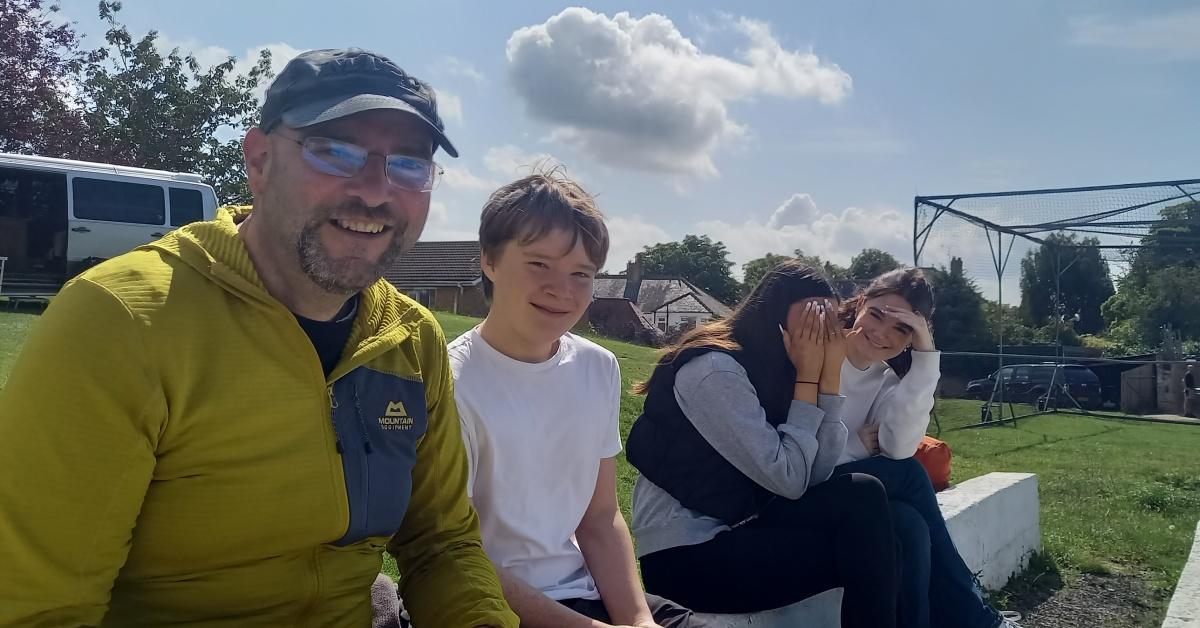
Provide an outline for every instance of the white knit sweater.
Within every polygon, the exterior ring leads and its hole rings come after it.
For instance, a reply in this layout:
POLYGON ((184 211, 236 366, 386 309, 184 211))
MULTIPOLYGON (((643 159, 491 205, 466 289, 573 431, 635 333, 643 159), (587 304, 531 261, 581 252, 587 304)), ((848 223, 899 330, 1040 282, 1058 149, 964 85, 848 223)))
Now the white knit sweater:
POLYGON ((934 394, 940 374, 940 351, 912 351, 912 366, 905 378, 899 378, 885 363, 876 363, 861 372, 847 359, 843 364, 841 376, 841 393, 846 398, 840 415, 848 431, 848 438, 838 464, 871 457, 856 432, 867 424, 880 424, 879 443, 882 455, 895 459, 912 457, 926 432, 934 402, 934 394))

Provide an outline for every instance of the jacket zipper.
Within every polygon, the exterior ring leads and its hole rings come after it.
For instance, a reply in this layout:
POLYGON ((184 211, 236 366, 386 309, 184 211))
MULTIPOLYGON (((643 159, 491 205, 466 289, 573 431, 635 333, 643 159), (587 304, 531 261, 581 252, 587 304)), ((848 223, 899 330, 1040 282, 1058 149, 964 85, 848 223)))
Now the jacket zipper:
POLYGON ((336 421, 335 414, 338 407, 338 403, 334 395, 332 383, 327 388, 330 405, 330 421, 335 437, 336 452, 340 455, 344 454, 344 451, 336 421))
POLYGON ((365 537, 369 528, 370 486, 369 464, 368 457, 372 454, 373 450, 369 437, 365 420, 360 403, 357 386, 353 386, 355 415, 360 427, 363 451, 359 460, 359 468, 362 490, 362 494, 359 500, 361 516, 357 537, 365 537))

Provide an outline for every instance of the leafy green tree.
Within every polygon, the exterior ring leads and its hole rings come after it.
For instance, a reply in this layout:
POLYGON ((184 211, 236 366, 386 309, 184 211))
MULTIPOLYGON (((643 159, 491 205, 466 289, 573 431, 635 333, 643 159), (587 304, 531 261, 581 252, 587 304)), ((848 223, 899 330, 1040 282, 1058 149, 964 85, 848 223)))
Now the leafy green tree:
POLYGON ((768 253, 764 256, 750 261, 743 264, 743 275, 742 290, 743 294, 748 294, 762 279, 768 272, 783 262, 793 258, 784 255, 768 253))
POLYGON ((0 0, 0 152, 22 153, 58 157, 71 156, 83 140, 86 129, 81 109, 72 94, 77 87, 78 77, 85 67, 96 60, 96 53, 80 49, 80 39, 73 24, 59 22, 53 15, 59 11, 58 5, 48 5, 42 0, 0 0))
POLYGON ((1200 202, 1186 202, 1160 210, 1161 222, 1151 228, 1141 241, 1142 246, 1130 256, 1129 270, 1119 281, 1117 292, 1102 305, 1102 314, 1112 327, 1112 339, 1123 348, 1141 350, 1158 348, 1161 343, 1163 327, 1170 326, 1184 342, 1200 340, 1200 222, 1200 202))
POLYGON ((234 73, 235 60, 232 56, 217 65, 204 69, 192 54, 182 54, 177 48, 164 55, 156 47, 157 32, 151 31, 137 39, 117 18, 121 2, 104 0, 99 5, 100 18, 107 23, 106 46, 98 50, 101 62, 90 65, 82 88, 91 145, 82 148, 89 156, 105 162, 177 171, 198 172, 214 185, 222 202, 245 202, 249 200, 240 148, 240 134, 255 122, 259 104, 253 90, 271 77, 270 52, 264 49, 255 65, 244 75, 234 73), (224 129, 233 138, 222 141, 216 135, 224 129))
POLYGON ((901 263, 891 254, 876 248, 867 248, 852 258, 848 271, 851 278, 858 281, 868 281, 882 274, 902 267, 901 263))
POLYGON ((1044 244, 1028 252, 1021 262, 1021 312, 1025 323, 1036 327, 1052 325, 1059 315, 1070 322, 1077 314, 1079 318, 1073 327, 1080 333, 1093 334, 1103 331, 1105 323, 1101 313, 1101 305, 1115 293, 1107 262, 1100 255, 1099 240, 1095 238, 1078 239, 1075 234, 1054 233, 1046 237, 1044 244), (1055 312, 1056 284, 1058 288, 1059 311, 1055 312))
POLYGON ((122 4, 114 0, 101 0, 98 14, 107 27, 104 46, 92 51, 82 50, 73 24, 57 24, 53 17, 57 7, 40 0, 0 0, 0 151, 30 153, 201 174, 225 202, 249 202, 239 138, 256 120, 259 104, 254 91, 271 77, 269 52, 264 49, 255 65, 244 74, 236 74, 234 57, 206 69, 196 59, 175 49, 164 55, 156 46, 158 35, 154 30, 138 38, 116 19, 122 4))
POLYGON ((832 282, 851 280, 851 275, 847 268, 826 260, 822 260, 818 255, 805 255, 801 249, 794 250, 794 257, 805 264, 821 270, 825 277, 832 282))
POLYGON ((735 304, 741 295, 741 285, 732 277, 731 270, 734 263, 728 259, 729 252, 722 242, 713 240, 708 236, 687 235, 680 241, 646 246, 642 254, 643 272, 647 275, 674 276, 682 277, 722 302, 730 305, 735 304))
POLYGON ((936 305, 932 320, 932 326, 937 346, 943 350, 971 351, 987 350, 992 343, 984 311, 984 297, 975 283, 963 274, 961 258, 953 258, 949 269, 943 268, 928 270, 926 274, 935 291, 936 305))

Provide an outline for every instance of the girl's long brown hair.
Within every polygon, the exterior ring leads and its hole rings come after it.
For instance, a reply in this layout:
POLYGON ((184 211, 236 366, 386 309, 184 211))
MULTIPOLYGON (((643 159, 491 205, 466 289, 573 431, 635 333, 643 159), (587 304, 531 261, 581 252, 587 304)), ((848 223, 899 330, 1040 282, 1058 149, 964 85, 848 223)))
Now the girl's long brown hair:
POLYGON ((713 349, 737 354, 770 417, 782 405, 785 411, 793 393, 795 370, 786 353, 780 335, 780 327, 785 326, 789 308, 795 302, 814 297, 835 297, 832 288, 819 271, 794 260, 787 260, 768 272, 728 318, 708 323, 689 332, 676 344, 665 349, 661 355, 657 366, 648 381, 637 383, 634 387, 635 394, 646 394, 665 369, 660 366, 672 363, 681 353, 690 349, 713 349))
MULTIPOLYGON (((906 300, 912 307, 915 312, 930 322, 934 311, 934 292, 920 269, 911 267, 898 269, 885 273, 873 279, 867 287, 854 297, 843 302, 839 311, 839 317, 846 328, 852 327, 861 307, 866 300, 890 294, 895 294, 906 300)), ((910 370, 912 361, 911 348, 907 348, 897 356, 886 362, 900 378, 910 370)))

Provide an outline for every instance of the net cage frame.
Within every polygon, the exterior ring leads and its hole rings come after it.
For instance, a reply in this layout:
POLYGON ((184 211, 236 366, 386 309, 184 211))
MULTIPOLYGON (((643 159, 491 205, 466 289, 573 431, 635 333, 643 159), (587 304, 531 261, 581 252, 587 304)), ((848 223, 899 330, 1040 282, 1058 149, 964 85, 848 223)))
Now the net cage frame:
MULTIPOLYGON (((1200 178, 1106 185, 914 196, 913 205, 913 263, 920 269, 925 248, 939 221, 948 218, 960 220, 985 232, 996 280, 996 353, 954 352, 963 355, 995 355, 997 359, 997 376, 990 396, 981 407, 979 425, 1000 424, 1022 418, 1059 411, 1058 394, 1054 389, 1064 359, 1059 332, 1056 336, 1053 374, 1045 402, 1035 401, 1035 411, 1018 416, 1011 399, 1005 400, 1001 374, 1005 357, 1017 358, 1050 357, 1005 353, 1003 334, 1004 317, 1003 282, 1015 243, 1020 239, 1039 246, 1054 247, 1056 277, 1053 300, 1056 325, 1060 333, 1063 322, 1060 279, 1075 260, 1063 267, 1063 252, 1087 248, 1124 252, 1148 248, 1200 247, 1200 238, 1175 238, 1169 243, 1146 244, 1144 239, 1155 227, 1198 225, 1200 221, 1193 217, 1181 220, 1164 219, 1160 214, 1153 218, 1138 215, 1179 204, 1194 203, 1200 207, 1200 178), (1071 215, 1044 221, 1004 220, 972 207, 992 205, 991 213, 1016 199, 1024 199, 1038 213, 1038 202, 1064 204, 1072 208, 1071 215), (1098 239, 1099 243, 1066 243, 1048 240, 1049 234, 1077 234, 1098 239), (1145 196, 1129 203, 1121 202, 1120 192, 1141 191, 1145 196), (1010 417, 1004 418, 1004 406, 1007 401, 1010 417), (993 409, 999 410, 999 417, 993 416, 993 409)), ((1088 413, 1067 392, 1067 398, 1075 406, 1067 411, 1088 413)), ((1085 358, 1073 358, 1072 363, 1089 360, 1085 358)), ((1125 362, 1121 360, 1100 359, 1105 362, 1125 362)))

